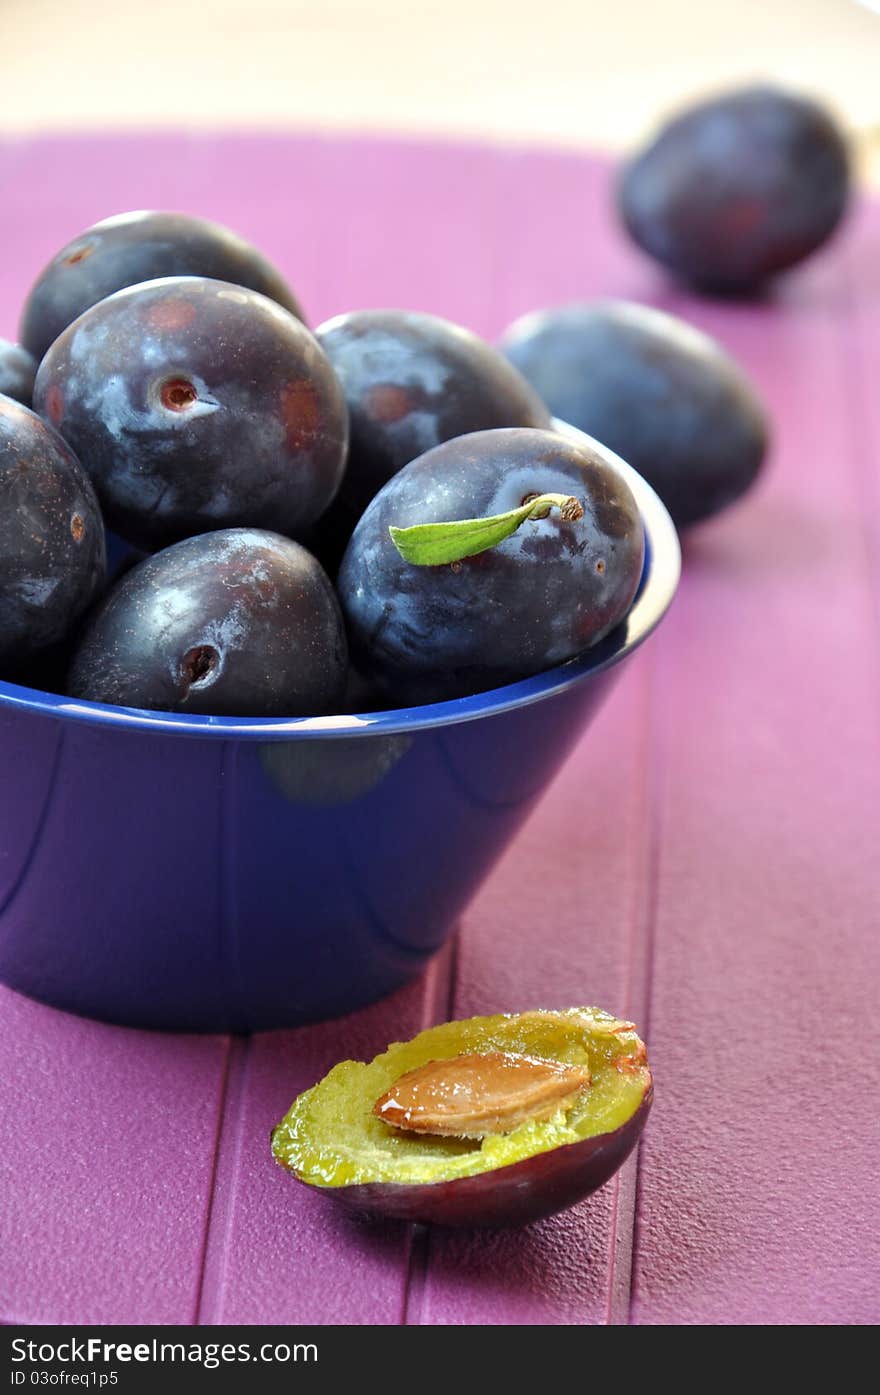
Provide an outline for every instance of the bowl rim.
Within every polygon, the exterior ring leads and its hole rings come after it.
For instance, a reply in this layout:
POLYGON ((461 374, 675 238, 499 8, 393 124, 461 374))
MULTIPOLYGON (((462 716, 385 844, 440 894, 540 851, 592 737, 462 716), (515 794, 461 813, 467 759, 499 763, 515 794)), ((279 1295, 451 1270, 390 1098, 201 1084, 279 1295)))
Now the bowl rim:
POLYGON ((678 535, 670 516, 654 489, 625 461, 593 437, 556 418, 552 429, 565 436, 587 444, 624 477, 636 498, 645 531, 646 563, 639 591, 624 620, 601 641, 574 658, 520 681, 469 696, 426 705, 370 712, 299 718, 230 717, 149 711, 80 700, 0 681, 0 711, 23 711, 103 728, 209 739, 259 741, 342 738, 401 734, 467 722, 544 700, 618 664, 644 642, 662 620, 676 593, 681 571, 681 551, 678 535))

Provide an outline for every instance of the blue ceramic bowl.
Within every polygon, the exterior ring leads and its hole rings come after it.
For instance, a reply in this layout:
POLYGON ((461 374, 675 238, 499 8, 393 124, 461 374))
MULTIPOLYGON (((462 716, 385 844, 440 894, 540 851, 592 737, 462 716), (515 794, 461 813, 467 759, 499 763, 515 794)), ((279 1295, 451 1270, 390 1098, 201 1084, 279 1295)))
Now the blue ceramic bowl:
POLYGON ((627 479, 639 502, 648 543, 641 589, 625 621, 605 640, 576 659, 511 686, 440 704, 370 714, 304 719, 234 719, 144 712, 76 701, 0 682, 0 980, 54 1006, 119 1023, 168 1029, 243 1032, 302 1023, 347 1012, 387 993, 420 971, 445 938, 597 709, 625 660, 660 622, 675 593, 681 563, 676 532, 663 505, 642 478, 609 452, 603 454, 627 479))

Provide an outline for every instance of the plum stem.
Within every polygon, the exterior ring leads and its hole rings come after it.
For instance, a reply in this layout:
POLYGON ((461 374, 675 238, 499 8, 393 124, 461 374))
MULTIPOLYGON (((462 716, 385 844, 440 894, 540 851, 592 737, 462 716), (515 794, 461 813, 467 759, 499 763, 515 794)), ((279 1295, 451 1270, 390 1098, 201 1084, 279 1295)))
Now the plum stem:
POLYGON ((546 518, 553 509, 557 509, 563 522, 576 522, 584 516, 584 507, 575 497, 547 492, 528 499, 518 508, 489 517, 419 525, 404 528, 388 527, 392 542, 405 561, 418 566, 441 565, 453 563, 489 550, 511 535, 526 521, 546 518))

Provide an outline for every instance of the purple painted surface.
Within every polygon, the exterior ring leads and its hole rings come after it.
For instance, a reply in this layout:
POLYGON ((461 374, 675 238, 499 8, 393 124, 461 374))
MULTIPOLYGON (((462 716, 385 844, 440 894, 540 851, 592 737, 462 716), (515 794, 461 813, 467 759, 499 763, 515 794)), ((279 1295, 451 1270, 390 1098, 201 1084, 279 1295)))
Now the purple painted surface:
POLYGON ((748 511, 694 539, 669 646, 656 648, 655 722, 662 767, 658 804, 660 837, 649 1031, 659 1099, 668 1099, 645 1143, 640 1187, 634 1313, 639 1322, 877 1321, 880 1235, 872 1220, 880 1182, 875 1098, 880 1064, 875 1019, 880 967, 880 881, 876 848, 880 801, 880 671, 863 510, 864 423, 858 403, 871 389, 867 371, 853 378, 842 264, 830 258, 793 282, 782 305, 738 316, 727 341, 759 373, 777 425, 775 468, 748 511))
POLYGON ((0 1140, 0 1316, 4 1322, 85 1324, 131 1321, 193 1323, 198 1303, 227 1045, 217 1037, 165 1036, 112 1028, 51 1010, 0 988, 0 1140))
MULTIPOLYGON (((616 234, 607 198, 608 168, 585 157, 369 141, 165 138, 14 142, 0 147, 5 258, 0 266, 0 334, 13 335, 24 290, 53 250, 96 218, 130 207, 177 207, 225 221, 259 243, 289 277, 313 321, 355 306, 398 305, 446 314, 491 337, 519 312, 580 295, 629 295, 687 314, 739 356, 769 399, 777 431, 771 471, 752 499, 690 540, 681 594, 661 632, 627 675, 467 915, 456 953, 441 955, 422 983, 343 1022, 243 1041, 153 1036, 78 1021, 0 990, 0 1318, 9 1321, 572 1323, 876 1322, 880 1316, 876 1102, 880 1053, 873 1023, 880 956, 876 831, 880 801, 880 407, 875 385, 880 336, 880 212, 864 208, 835 247, 760 306, 700 302, 672 289, 616 234), (355 1221, 286 1177, 269 1159, 268 1132, 294 1095, 342 1055, 366 1054, 452 1014, 593 1001, 635 1019, 648 1033, 657 1097, 640 1154, 609 1187, 568 1213, 515 1233, 428 1233, 355 1221)), ((0 887, 27 854, 10 832, 0 887)))

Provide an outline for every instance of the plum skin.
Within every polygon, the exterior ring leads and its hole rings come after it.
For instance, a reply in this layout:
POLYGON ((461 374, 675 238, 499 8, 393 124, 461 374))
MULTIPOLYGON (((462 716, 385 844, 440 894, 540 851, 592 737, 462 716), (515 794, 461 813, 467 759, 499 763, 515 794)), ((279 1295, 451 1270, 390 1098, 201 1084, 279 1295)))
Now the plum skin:
POLYGON ((489 1227, 519 1226, 536 1221, 577 1204, 609 1181, 637 1145, 653 1101, 653 1085, 649 1082, 636 1112, 618 1129, 538 1153, 511 1164, 470 1176, 434 1183, 361 1183, 320 1189, 332 1198, 361 1213, 403 1221, 450 1226, 489 1227))
POLYGON ((433 447, 462 434, 502 427, 550 428, 550 413, 531 387, 494 347, 460 326, 434 315, 397 310, 363 310, 341 315, 319 326, 315 332, 343 386, 350 418, 350 438, 346 473, 331 512, 320 524, 320 543, 338 564, 354 526, 375 494, 404 466, 433 447))
POLYGON ((95 484, 109 527, 135 546, 150 550, 211 529, 238 526, 266 528, 295 536, 315 521, 336 493, 344 468, 348 418, 341 389, 319 344, 298 320, 266 297, 231 284, 203 278, 174 277, 124 289, 87 310, 57 338, 38 368, 34 398, 36 409, 59 429, 83 462, 95 484))
POLYGON ((680 530, 703 520, 737 500, 756 481, 766 454, 769 432, 765 410, 747 377, 715 341, 678 318, 647 306, 619 300, 570 305, 525 316, 507 329, 500 346, 544 398, 555 415, 600 440, 634 467, 657 491, 680 530))
POLYGON ((18 670, 30 660, 65 641, 104 583, 106 563, 103 521, 93 488, 84 470, 58 433, 27 408, 5 396, 0 396, 0 664, 6 677, 27 677, 18 670))
POLYGON ((65 328, 99 300, 130 285, 174 275, 195 275, 234 283, 267 295, 300 319, 304 318, 297 300, 275 267, 255 248, 227 228, 204 219, 178 213, 139 211, 109 217, 86 230, 63 247, 40 273, 25 302, 20 327, 21 342, 38 361, 65 328))
POLYGON ((349 461, 340 497, 360 514, 382 486, 405 465, 433 447, 457 436, 500 427, 550 427, 550 413, 525 380, 487 343, 463 328, 434 315, 392 310, 366 310, 338 316, 315 331, 344 389, 350 417, 349 461))
POLYGON ((68 682, 69 695, 88 700, 143 709, 240 716, 309 716, 325 712, 340 698, 346 679, 347 651, 341 616, 331 584, 317 561, 300 545, 275 533, 231 528, 188 539, 148 558, 126 573, 91 616, 73 659, 68 682))
POLYGON ((10 397, 27 407, 32 407, 33 386, 38 364, 33 356, 20 345, 0 338, 0 394, 10 397))
POLYGON ((749 293, 768 279, 808 257, 833 233, 847 208, 850 186, 850 161, 845 139, 828 113, 812 101, 766 85, 734 91, 691 107, 664 126, 656 138, 624 168, 618 191, 618 205, 625 226, 638 245, 682 279, 708 292, 749 293))
POLYGON ((356 666, 385 687, 393 701, 415 703, 440 701, 510 683, 569 659, 600 639, 625 615, 637 588, 643 567, 644 537, 637 506, 629 488, 598 452, 550 432, 522 428, 476 433, 447 442, 403 468, 374 499, 356 528, 340 569, 338 588, 356 666), (575 496, 587 510, 579 523, 565 522, 556 514, 530 522, 493 549, 446 566, 422 567, 403 561, 389 535, 389 527, 490 516, 519 506, 525 497, 546 492, 575 496))

